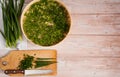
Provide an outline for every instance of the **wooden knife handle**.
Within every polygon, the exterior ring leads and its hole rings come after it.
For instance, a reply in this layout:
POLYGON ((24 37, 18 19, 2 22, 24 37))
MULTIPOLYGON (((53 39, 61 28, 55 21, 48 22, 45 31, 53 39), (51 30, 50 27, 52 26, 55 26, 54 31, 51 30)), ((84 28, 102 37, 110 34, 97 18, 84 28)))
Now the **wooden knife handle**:
POLYGON ((24 74, 24 70, 5 70, 4 73, 7 74, 24 74))

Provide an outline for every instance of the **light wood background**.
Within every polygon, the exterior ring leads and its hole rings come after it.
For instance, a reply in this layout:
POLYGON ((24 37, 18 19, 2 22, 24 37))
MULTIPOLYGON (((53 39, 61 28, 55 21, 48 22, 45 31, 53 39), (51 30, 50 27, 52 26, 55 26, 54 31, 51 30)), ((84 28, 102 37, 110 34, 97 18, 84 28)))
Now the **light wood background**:
MULTIPOLYGON (((56 49, 58 52, 58 72, 57 77, 120 77, 120 0, 61 0, 66 6, 68 9, 71 15, 72 19, 72 23, 70 31, 68 35, 63 41, 56 45, 51 47, 47 47, 35 46, 32 44, 28 42, 25 42, 22 44, 20 46, 21 49, 56 49)), ((32 0, 26 0, 26 4, 30 2, 32 0)), ((1 47, 1 50, 3 50, 5 49, 1 47)), ((1 55, 3 55, 2 53, 3 51, 0 52, 1 55)), ((2 72, 1 75, 3 75, 2 72)))

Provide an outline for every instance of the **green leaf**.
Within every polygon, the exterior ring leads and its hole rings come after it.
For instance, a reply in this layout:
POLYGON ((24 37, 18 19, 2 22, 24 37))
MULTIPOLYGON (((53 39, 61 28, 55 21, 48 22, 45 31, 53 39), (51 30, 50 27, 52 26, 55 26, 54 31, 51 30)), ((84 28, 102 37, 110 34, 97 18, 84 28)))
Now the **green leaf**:
POLYGON ((23 5, 24 5, 25 0, 20 0, 19 6, 18 7, 17 16, 19 17, 21 13, 23 5))
POLYGON ((0 32, 4 38, 5 40, 6 38, 3 32, 0 30, 0 32))
POLYGON ((35 61, 35 65, 36 63, 35 68, 37 68, 45 66, 52 64, 57 63, 56 61, 35 61))
POLYGON ((46 60, 55 60, 57 58, 37 58, 37 61, 46 60))

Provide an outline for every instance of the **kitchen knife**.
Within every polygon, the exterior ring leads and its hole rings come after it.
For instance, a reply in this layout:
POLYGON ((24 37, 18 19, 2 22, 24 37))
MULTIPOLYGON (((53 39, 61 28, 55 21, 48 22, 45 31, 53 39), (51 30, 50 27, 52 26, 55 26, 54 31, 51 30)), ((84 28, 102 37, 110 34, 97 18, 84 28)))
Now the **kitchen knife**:
POLYGON ((53 72, 52 70, 5 70, 4 73, 7 74, 18 74, 31 75, 40 75, 49 74, 53 72))

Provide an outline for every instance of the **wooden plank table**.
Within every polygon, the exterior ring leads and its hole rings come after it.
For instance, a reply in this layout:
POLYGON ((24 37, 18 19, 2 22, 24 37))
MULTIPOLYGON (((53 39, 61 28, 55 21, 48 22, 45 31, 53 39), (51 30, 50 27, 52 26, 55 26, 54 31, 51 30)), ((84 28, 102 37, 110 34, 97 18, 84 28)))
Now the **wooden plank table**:
MULTIPOLYGON (((56 49, 58 52, 58 72, 57 77, 120 77, 120 0, 60 0, 65 4, 69 11, 71 15, 72 19, 72 24, 71 29, 67 37, 60 43, 54 46, 50 47, 35 46, 27 41, 25 40, 24 39, 25 42, 20 45, 20 48, 23 49, 56 49)), ((1 45, 0 44, 1 51, 3 51, 5 47, 1 45)), ((30 2, 32 0, 26 0, 26 4, 30 2)), ((0 74, 2 77, 6 75, 2 74, 4 73, 0 73, 0 74)), ((4 52, 0 52, 1 57, 3 53, 4 52)))

